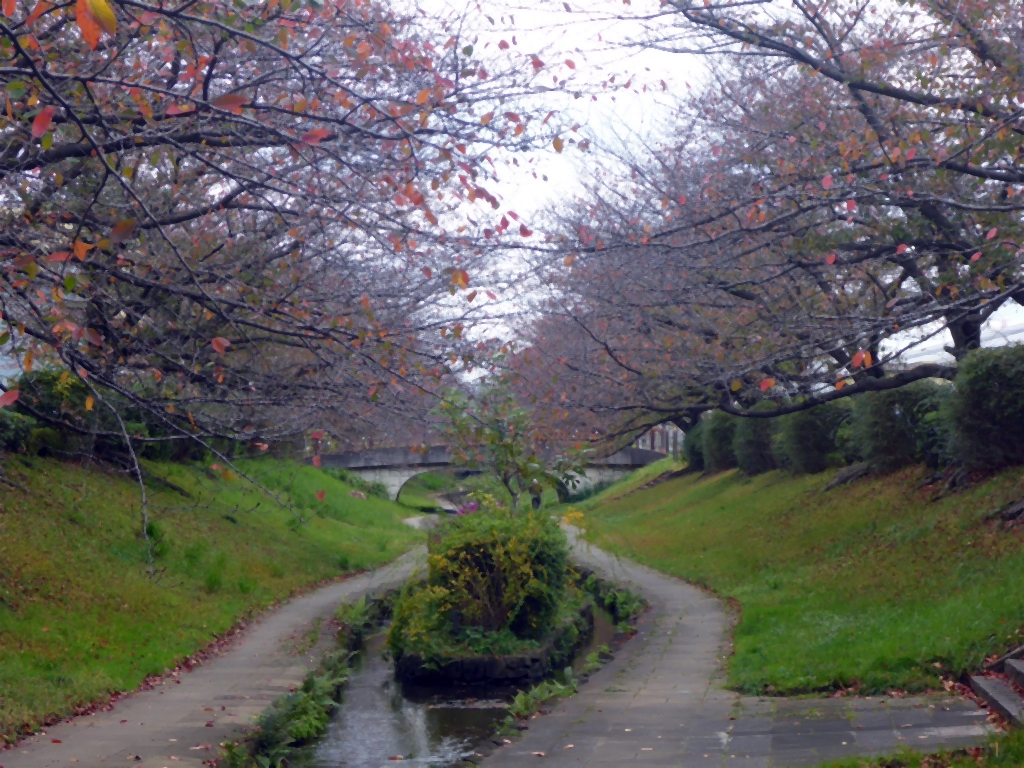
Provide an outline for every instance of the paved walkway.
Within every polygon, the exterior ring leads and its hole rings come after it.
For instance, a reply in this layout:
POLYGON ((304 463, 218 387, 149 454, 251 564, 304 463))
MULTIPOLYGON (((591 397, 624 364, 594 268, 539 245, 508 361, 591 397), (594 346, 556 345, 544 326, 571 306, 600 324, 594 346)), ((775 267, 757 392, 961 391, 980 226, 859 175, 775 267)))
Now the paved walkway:
MULTIPOLYGON (((301 682, 309 669, 317 665, 317 649, 303 648, 302 637, 314 627, 316 620, 330 615, 342 601, 405 581, 425 555, 421 546, 382 569, 334 584, 289 602, 279 610, 254 623, 239 642, 223 654, 188 673, 118 702, 111 711, 80 717, 49 728, 8 751, 0 751, 1 768, 42 768, 46 766, 85 768, 89 766, 136 765, 146 768, 197 768, 214 757, 219 743, 236 738, 271 701, 301 682)), ((334 641, 324 632, 320 642, 321 649, 334 641)))
POLYGON ((552 713, 532 719, 522 739, 500 749, 481 762, 484 768, 520 768, 531 763, 553 767, 618 768, 625 765, 727 767, 802 766, 859 754, 891 752, 902 746, 930 749, 979 743, 988 732, 986 712, 964 698, 938 697, 838 699, 790 699, 742 697, 721 688, 722 662, 728 654, 728 619, 718 601, 683 582, 575 542, 575 558, 621 584, 628 582, 651 601, 652 609, 638 622, 639 633, 619 650, 614 661, 593 676, 578 695, 557 704, 552 713))

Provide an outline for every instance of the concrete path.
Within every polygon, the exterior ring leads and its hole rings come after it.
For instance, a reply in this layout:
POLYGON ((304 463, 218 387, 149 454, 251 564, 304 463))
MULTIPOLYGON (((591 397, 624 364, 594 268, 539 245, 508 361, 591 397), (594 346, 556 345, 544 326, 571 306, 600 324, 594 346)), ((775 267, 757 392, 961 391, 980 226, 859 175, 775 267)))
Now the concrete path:
POLYGON ((618 768, 625 765, 722 767, 813 766, 827 759, 893 751, 902 746, 924 749, 976 744, 989 732, 985 712, 966 699, 944 696, 897 699, 889 697, 854 699, 791 699, 743 697, 722 688, 722 663, 728 654, 728 619, 719 601, 678 580, 574 541, 574 558, 618 582, 627 583, 650 599, 653 608, 639 621, 639 633, 618 651, 614 660, 582 686, 578 695, 555 705, 554 711, 531 720, 523 738, 494 752, 480 763, 485 768, 519 768, 530 763, 556 767, 618 768))
POLYGON ((419 547, 382 569, 334 584, 297 599, 252 624, 241 640, 222 655, 187 673, 118 702, 111 711, 80 717, 54 726, 7 751, 0 751, 0 768, 41 768, 48 765, 81 768, 89 766, 136 765, 148 768, 197 768, 214 757, 219 743, 236 738, 272 700, 294 688, 317 663, 318 650, 332 646, 333 640, 324 634, 313 648, 304 638, 343 601, 405 581, 424 558, 425 548, 419 547))

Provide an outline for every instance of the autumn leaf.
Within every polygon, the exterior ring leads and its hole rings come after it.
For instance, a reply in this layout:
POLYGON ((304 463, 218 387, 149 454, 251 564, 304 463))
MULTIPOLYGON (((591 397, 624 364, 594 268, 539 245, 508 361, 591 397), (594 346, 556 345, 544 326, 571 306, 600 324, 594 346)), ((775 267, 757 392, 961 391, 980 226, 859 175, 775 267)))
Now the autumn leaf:
POLYGON ((95 247, 94 245, 86 243, 80 240, 76 240, 73 245, 74 254, 80 261, 84 261, 86 259, 88 251, 95 247))
POLYGON ((119 222, 112 228, 109 239, 112 244, 118 244, 123 242, 132 236, 136 228, 137 222, 133 219, 128 219, 119 222))
POLYGON ((316 498, 319 502, 323 502, 325 500, 326 492, 325 490, 321 490, 315 493, 316 498))
POLYGON ((474 290, 469 294, 466 296, 468 302, 470 302, 474 301, 474 300, 478 294, 478 292, 474 290))
POLYGON ((89 0, 77 0, 76 5, 76 21, 83 38, 91 49, 95 50, 101 37, 102 31, 92 16, 89 5, 89 0))
POLYGON ((561 153, 564 147, 564 141, 559 137, 555 137, 552 142, 552 144, 556 152, 561 153))
POLYGON ((776 385, 776 380, 770 377, 764 379, 760 382, 759 387, 762 392, 765 392, 770 389, 776 385))
POLYGON ((311 433, 311 438, 314 440, 322 440, 326 434, 325 430, 317 430, 311 433))
POLYGON ((837 257, 835 252, 828 254, 824 262, 829 265, 832 265, 836 263, 837 257))
POLYGON ((480 119, 480 124, 485 126, 490 123, 494 116, 494 112, 490 112, 483 115, 480 119))
POLYGON ((325 128, 316 128, 304 133, 300 138, 303 143, 314 145, 326 138, 330 135, 330 131, 325 128))
POLYGON ((846 201, 846 207, 848 211, 852 212, 856 211, 857 207, 856 201, 851 199, 846 201))
POLYGON ((740 390, 743 386, 742 381, 738 379, 734 379, 730 385, 730 389, 732 392, 736 392, 740 390))
POLYGON ((973 254, 970 258, 970 262, 975 262, 979 260, 982 256, 982 253, 979 251, 973 254))
POLYGON ((44 134, 49 129, 55 111, 53 107, 46 107, 37 114, 33 121, 31 129, 31 134, 33 138, 38 138, 44 134))
POLYGON ((93 328, 88 328, 85 335, 89 344, 98 348, 103 347, 103 338, 98 331, 93 328))
POLYGON ((2 9, 5 16, 10 17, 14 15, 16 8, 16 0, 3 0, 2 9))
POLYGON ((896 249, 896 254, 898 255, 903 253, 908 250, 908 246, 905 244, 899 244, 896 249))
POLYGON ((575 70, 576 67, 575 62, 569 59, 566 59, 565 61, 565 65, 571 69, 575 70))
POLYGON ((831 174, 826 174, 821 181, 822 187, 826 189, 830 189, 833 184, 833 178, 831 174))
POLYGON ((431 279, 432 277, 432 272, 431 268, 427 267, 423 267, 422 272, 427 279, 431 279))
POLYGON ((678 201, 680 205, 685 205, 687 202, 687 198, 685 195, 681 195, 678 197, 678 201))
POLYGON ((486 294, 489 299, 493 300, 497 300, 497 296, 492 292, 488 290, 489 291, 485 291, 486 294))
POLYGON ((0 395, 0 408, 14 404, 19 399, 19 390, 13 389, 6 392, 2 395, 0 395))
POLYGON ((917 152, 916 148, 911 148, 906 151, 905 157, 907 161, 913 160, 917 152))
POLYGON ((220 354, 225 354, 231 343, 230 341, 222 337, 217 337, 211 340, 211 345, 214 349, 214 350, 220 354))
POLYGON ((117 30, 117 22, 116 17, 112 9, 107 0, 88 0, 89 11, 92 18, 99 26, 103 31, 111 35, 115 34, 117 30))
POLYGON ((998 232, 998 228, 992 228, 987 232, 985 240, 991 240, 996 237, 998 232))
POLYGON ((429 101, 430 95, 430 91, 427 87, 418 92, 416 99, 416 103, 419 105, 424 105, 429 101))
POLYGON ((228 111, 239 115, 243 106, 249 102, 248 98, 240 94, 225 94, 214 99, 209 103, 214 107, 228 111))
POLYGON ((70 257, 72 255, 68 252, 57 252, 50 255, 49 260, 55 262, 66 262, 70 257))
POLYGON ((866 369, 871 366, 873 362, 873 359, 869 350, 864 352, 863 364, 866 369))
POLYGON ((864 359, 865 351, 858 351, 853 357, 851 363, 852 367, 856 368, 860 366, 864 359))
POLYGON ((92 410, 94 406, 94 398, 92 395, 88 395, 85 401, 85 409, 87 412, 92 410))
POLYGON ((525 224, 521 224, 519 232, 522 237, 527 237, 532 236, 533 232, 527 228, 525 224))
POLYGON ((53 7, 44 0, 40 0, 35 6, 32 11, 26 19, 25 24, 30 25, 44 13, 51 9, 53 7))

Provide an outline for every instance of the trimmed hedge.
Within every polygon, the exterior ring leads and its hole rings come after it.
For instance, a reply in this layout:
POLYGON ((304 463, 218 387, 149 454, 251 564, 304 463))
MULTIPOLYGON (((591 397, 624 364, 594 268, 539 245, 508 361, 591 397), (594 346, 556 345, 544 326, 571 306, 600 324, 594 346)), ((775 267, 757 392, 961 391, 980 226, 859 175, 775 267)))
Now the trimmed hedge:
MULTIPOLYGON (((739 418, 736 425, 733 440, 733 447, 738 467, 747 475, 751 476, 770 471, 777 468, 772 448, 772 438, 778 420, 773 418, 739 418)), ((773 403, 763 402, 756 405, 752 410, 761 411, 775 410, 773 403)))
POLYGON ((733 447, 733 440, 736 427, 737 418, 717 409, 703 422, 704 426, 702 443, 704 466, 707 471, 714 473, 723 471, 737 466, 737 459, 733 447))
POLYGON ((36 424, 33 418, 18 413, 7 408, 2 408, 0 412, 0 450, 17 452, 27 448, 31 436, 36 424))
POLYGON ((704 467, 703 440, 704 426, 704 420, 699 420, 690 430, 685 433, 683 444, 683 451, 688 464, 688 469, 695 471, 702 471, 704 467))
POLYGON ((856 399, 852 422, 852 435, 860 456, 877 471, 892 471, 911 463, 923 462, 934 469, 944 462, 947 452, 947 428, 941 413, 943 403, 951 393, 951 387, 930 381, 921 381, 899 389, 882 392, 868 393, 856 399))
POLYGON ((991 469, 1024 462, 1024 344, 1009 347, 974 350, 960 362, 952 394, 945 410, 951 432, 951 448, 968 468, 991 469))
POLYGON ((773 439, 773 451, 777 464, 803 474, 822 472, 831 465, 844 463, 837 449, 837 432, 850 414, 850 408, 834 403, 827 403, 810 409, 780 417, 777 431, 773 439))

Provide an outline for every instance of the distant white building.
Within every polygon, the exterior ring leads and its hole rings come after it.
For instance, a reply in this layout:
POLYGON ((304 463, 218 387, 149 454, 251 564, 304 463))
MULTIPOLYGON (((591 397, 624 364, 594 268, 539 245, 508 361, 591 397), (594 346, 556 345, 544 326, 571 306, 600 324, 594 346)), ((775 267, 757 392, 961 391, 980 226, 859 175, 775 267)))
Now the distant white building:
POLYGON ((683 439, 685 433, 677 426, 670 423, 654 426, 634 442, 634 447, 643 449, 656 451, 667 455, 669 454, 678 455, 682 450, 683 439))

